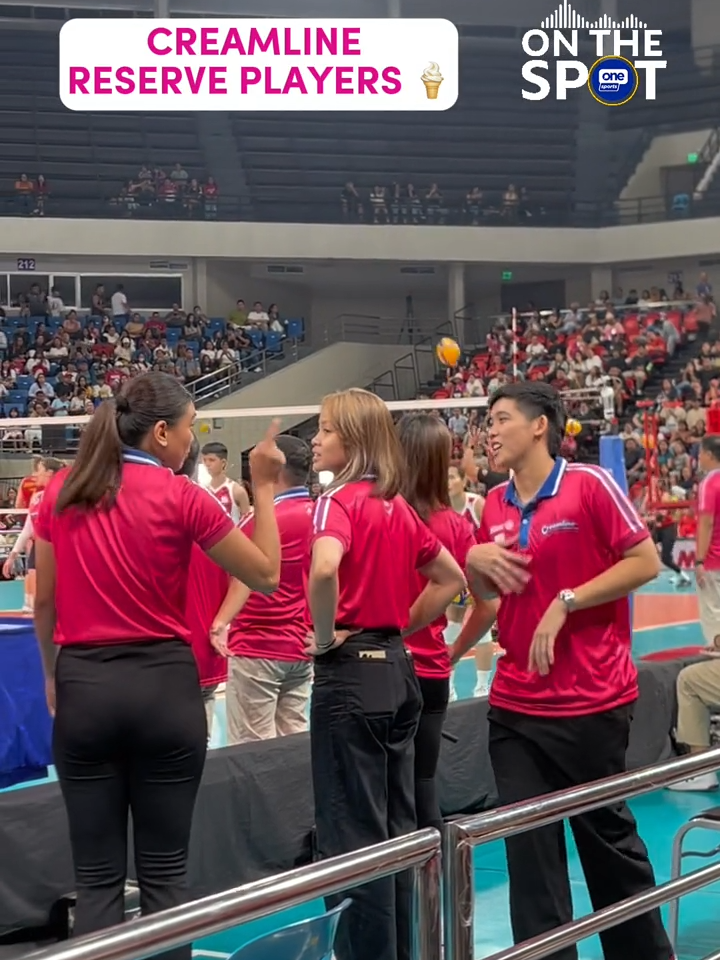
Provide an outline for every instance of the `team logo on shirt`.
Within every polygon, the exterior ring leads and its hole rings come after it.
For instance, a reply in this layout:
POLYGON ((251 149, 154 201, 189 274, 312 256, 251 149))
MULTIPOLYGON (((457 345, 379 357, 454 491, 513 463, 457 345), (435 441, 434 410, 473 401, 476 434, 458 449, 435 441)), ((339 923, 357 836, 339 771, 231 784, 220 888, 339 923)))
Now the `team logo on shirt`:
POLYGON ((570 521, 560 521, 554 524, 544 525, 541 529, 541 533, 545 536, 549 536, 556 533, 565 532, 578 532, 579 528, 577 523, 570 521))
POLYGON ((511 518, 500 524, 490 527, 490 536, 496 537, 507 532, 511 532, 514 528, 514 523, 511 518))

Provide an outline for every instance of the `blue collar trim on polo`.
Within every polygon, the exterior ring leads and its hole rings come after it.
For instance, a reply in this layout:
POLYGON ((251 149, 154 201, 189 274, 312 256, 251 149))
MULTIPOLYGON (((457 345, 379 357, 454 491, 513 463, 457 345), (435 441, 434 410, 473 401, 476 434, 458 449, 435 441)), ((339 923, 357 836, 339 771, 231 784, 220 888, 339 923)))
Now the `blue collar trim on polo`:
POLYGON ((148 453, 139 449, 127 447, 123 449, 123 462, 136 464, 162 467, 163 465, 159 459, 148 453))
POLYGON ((505 501, 512 504, 520 509, 527 509, 541 500, 552 498, 558 494, 563 476, 567 467, 567 461, 561 457, 557 457, 552 470, 531 503, 525 505, 519 500, 513 479, 509 481, 504 497, 505 501))
POLYGON ((308 489, 303 486, 290 488, 278 494, 274 498, 274 503, 276 504, 283 501, 294 499, 309 498, 310 496, 308 489))
POLYGON ((567 461, 561 457, 557 457, 553 468, 533 500, 525 505, 519 500, 513 479, 509 483, 504 496, 505 502, 515 506, 520 512, 521 516, 518 544, 521 550, 529 547, 531 529, 533 517, 541 501, 555 497, 559 492, 562 480, 567 467, 567 461))

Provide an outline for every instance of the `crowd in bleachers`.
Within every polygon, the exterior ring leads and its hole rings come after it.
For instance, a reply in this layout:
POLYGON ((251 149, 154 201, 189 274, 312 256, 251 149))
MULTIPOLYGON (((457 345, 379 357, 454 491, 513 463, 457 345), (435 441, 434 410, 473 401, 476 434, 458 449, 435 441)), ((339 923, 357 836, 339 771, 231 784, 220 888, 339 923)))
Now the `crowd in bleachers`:
MULTIPOLYGON (((0 308, 0 414, 11 419, 73 416, 91 413, 99 402, 114 395, 126 378, 149 369, 167 371, 191 386, 201 379, 233 375, 239 383, 244 372, 257 369, 264 355, 281 356, 285 339, 302 340, 304 331, 302 319, 283 319, 276 304, 266 308, 258 301, 249 310, 240 299, 227 317, 208 318, 198 305, 188 314, 176 303, 168 310, 141 314, 133 310, 120 284, 109 297, 104 285, 98 285, 93 294, 91 307, 86 313, 65 307, 56 290, 44 291, 34 283, 10 316, 0 308)), ((42 439, 41 430, 25 424, 15 430, 7 427, 0 436, 5 451, 38 449, 42 439)))
POLYGON ((394 182, 389 186, 377 185, 370 188, 359 187, 352 181, 347 181, 341 191, 340 200, 342 219, 348 222, 382 224, 433 224, 442 225, 453 223, 477 226, 503 222, 516 224, 537 215, 542 215, 542 210, 531 211, 527 190, 511 184, 502 192, 485 192, 478 186, 471 187, 463 196, 456 193, 451 196, 445 195, 436 182, 428 188, 416 190, 414 184, 394 182))
MULTIPOLYGON (((648 508, 649 469, 658 482, 653 498, 684 502, 696 500, 698 479, 698 444, 705 432, 708 408, 720 404, 720 336, 709 333, 715 314, 711 285, 703 273, 696 292, 689 296, 679 287, 672 302, 663 290, 617 293, 613 299, 605 293, 583 310, 576 303, 561 311, 528 311, 518 316, 514 333, 510 317, 499 318, 488 334, 486 345, 465 355, 459 367, 445 371, 445 379, 431 394, 436 399, 486 396, 515 377, 547 381, 566 394, 568 414, 580 423, 578 435, 565 437, 563 454, 569 458, 594 459, 599 434, 616 430, 625 440, 628 483, 634 500, 643 509, 648 508), (647 447, 654 451, 657 428, 657 467, 648 463, 647 447)), ((480 470, 489 470, 482 410, 468 408, 449 411, 445 415, 454 440, 453 458, 461 462, 467 447, 474 449, 480 470)), ((683 510, 680 519, 680 536, 693 536, 693 510, 683 510)))
POLYGON ((208 220, 215 220, 218 214, 219 188, 213 176, 208 176, 205 181, 196 176, 191 176, 181 163, 177 161, 168 175, 162 167, 143 165, 136 176, 123 185, 118 195, 110 200, 128 216, 151 213, 176 219, 179 215, 191 218, 199 217, 208 220))

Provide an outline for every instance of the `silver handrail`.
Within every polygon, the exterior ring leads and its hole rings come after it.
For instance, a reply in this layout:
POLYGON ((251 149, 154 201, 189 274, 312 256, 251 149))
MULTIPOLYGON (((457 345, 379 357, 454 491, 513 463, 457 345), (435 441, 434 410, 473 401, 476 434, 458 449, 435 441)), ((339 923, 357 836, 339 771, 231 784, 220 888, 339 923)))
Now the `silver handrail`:
POLYGON ((675 898, 689 894, 720 879, 720 864, 715 864, 697 870, 680 878, 650 889, 614 904, 513 947, 493 954, 486 960, 539 960, 589 937, 648 912, 675 898))
MULTIPOLYGON (((639 796, 676 782, 720 769, 720 748, 698 754, 673 759, 643 769, 597 781, 510 805, 482 814, 453 821, 446 825, 444 844, 444 878, 445 960, 472 960, 474 947, 474 870, 471 851, 475 846, 508 837, 591 811, 615 802, 639 796)), ((596 921, 600 914, 594 914, 574 923, 571 943, 600 930, 600 926, 575 937, 578 925, 596 921)), ((659 904, 674 899, 680 894, 669 891, 671 883, 655 890, 665 892, 659 904)), ((538 954, 511 954, 513 960, 547 955, 543 952, 538 954)), ((682 879, 700 876, 704 871, 699 871, 682 879)), ((545 942, 554 935, 554 931, 540 939, 545 942)), ((635 902, 639 898, 633 897, 624 904, 635 902)), ((546 953, 559 949, 557 944, 546 953)), ((717 875, 712 879, 720 879, 720 867, 717 875)))
POLYGON ((254 882, 90 935, 68 941, 61 945, 26 954, 26 960, 136 960, 184 945, 198 938, 212 935, 240 923, 246 923, 315 899, 333 894, 410 869, 414 872, 413 901, 415 933, 413 960, 441 960, 440 890, 441 872, 440 856, 441 840, 438 830, 426 829, 412 834, 254 882))

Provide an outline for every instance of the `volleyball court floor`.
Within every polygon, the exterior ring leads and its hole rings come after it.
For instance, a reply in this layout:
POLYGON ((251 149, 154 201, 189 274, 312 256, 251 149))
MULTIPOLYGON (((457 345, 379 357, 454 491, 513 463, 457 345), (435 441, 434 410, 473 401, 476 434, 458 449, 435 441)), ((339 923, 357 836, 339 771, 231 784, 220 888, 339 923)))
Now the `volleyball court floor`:
MULTIPOLYGON (((667 575, 663 574, 655 583, 643 589, 634 600, 634 650, 636 657, 664 650, 702 644, 702 638, 697 617, 697 603, 693 588, 680 592, 673 588, 667 575)), ((507 877, 502 843, 493 843, 476 849, 474 854, 476 895, 475 921, 475 958, 479 960, 511 945, 507 900, 507 877)), ((670 851, 673 835, 690 817, 706 808, 720 803, 720 795, 661 791, 632 801, 631 805, 648 848, 660 883, 670 880, 670 851)), ((678 960, 700 960, 716 950, 720 939, 720 883, 683 898, 680 916, 681 921, 678 960)), ((319 901, 252 923, 195 943, 194 955, 212 960, 225 960, 232 952, 257 935, 320 912, 323 908, 319 901)), ((571 880, 576 917, 590 912, 591 908, 581 869, 571 836, 568 832, 571 880)), ((16 583, 0 585, 0 606, 7 611, 20 609, 22 601, 22 585, 16 583)), ((461 697, 471 697, 474 681, 472 660, 459 664, 458 691, 461 697)), ((226 736, 223 704, 221 700, 217 705, 212 747, 223 746, 226 736)), ((580 944, 580 960, 603 960, 599 940, 594 937, 580 944)), ((692 849, 710 849, 718 843, 718 834, 697 832, 692 837, 692 849)), ((695 869, 708 861, 688 860, 685 869, 695 869)))

